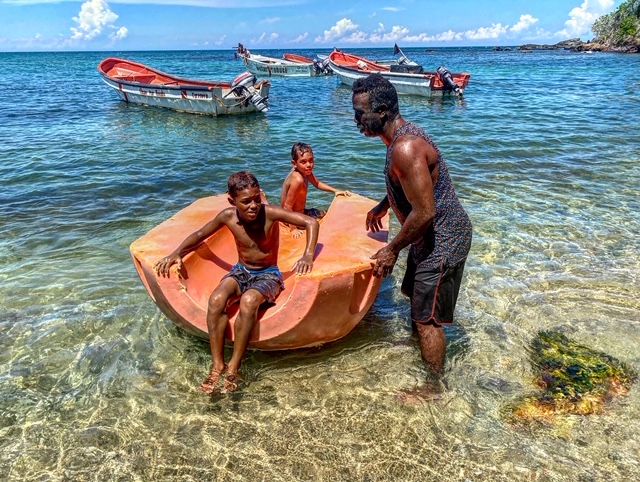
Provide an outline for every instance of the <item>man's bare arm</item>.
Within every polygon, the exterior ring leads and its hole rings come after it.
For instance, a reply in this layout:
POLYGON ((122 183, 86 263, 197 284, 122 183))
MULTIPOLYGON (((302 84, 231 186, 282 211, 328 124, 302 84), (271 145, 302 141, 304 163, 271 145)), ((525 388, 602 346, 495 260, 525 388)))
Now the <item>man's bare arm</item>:
POLYGON ((374 275, 385 277, 391 273, 396 262, 400 251, 421 236, 432 222, 435 216, 435 206, 432 182, 427 157, 434 154, 427 149, 428 143, 413 141, 396 143, 393 153, 393 172, 399 180, 406 197, 412 208, 400 230, 391 242, 371 257, 376 260, 373 270, 374 275))
POLYGON ((390 206, 388 200, 388 196, 385 196, 377 205, 368 212, 365 221, 367 231, 377 232, 382 229, 382 219, 387 213, 390 206))
POLYGON ((422 236, 435 217, 435 204, 433 186, 427 158, 434 153, 429 152, 429 146, 424 141, 408 140, 396 146, 393 153, 394 157, 393 162, 394 171, 400 182, 405 195, 412 208, 400 230, 392 241, 388 245, 393 252, 398 253, 405 247, 422 236))

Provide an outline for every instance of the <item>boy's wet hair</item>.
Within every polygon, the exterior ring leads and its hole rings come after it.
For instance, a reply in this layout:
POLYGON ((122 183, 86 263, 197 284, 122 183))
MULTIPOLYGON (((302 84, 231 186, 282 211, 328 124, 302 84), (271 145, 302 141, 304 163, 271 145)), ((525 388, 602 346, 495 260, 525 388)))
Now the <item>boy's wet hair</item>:
POLYGON ((399 112, 398 98, 396 89, 391 82, 378 73, 374 73, 362 78, 357 79, 352 86, 352 97, 361 93, 368 93, 372 112, 379 112, 380 106, 384 104, 391 118, 395 117, 399 112))
POLYGON ((300 142, 296 142, 292 147, 291 152, 291 159, 295 161, 297 161, 301 155, 307 152, 309 152, 313 153, 311 146, 305 143, 300 142))
POLYGON ((236 197, 239 191, 255 187, 260 188, 257 178, 249 171, 240 171, 231 175, 228 180, 228 194, 232 197, 236 197))

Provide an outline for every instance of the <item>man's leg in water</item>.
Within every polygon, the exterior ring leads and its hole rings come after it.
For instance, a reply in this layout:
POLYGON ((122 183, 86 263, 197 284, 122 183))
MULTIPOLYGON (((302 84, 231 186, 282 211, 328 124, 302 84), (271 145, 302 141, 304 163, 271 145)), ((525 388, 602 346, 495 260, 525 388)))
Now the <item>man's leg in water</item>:
POLYGON ((429 375, 423 384, 415 387, 412 389, 401 390, 397 395, 398 400, 404 404, 413 404, 428 400, 438 400, 443 398, 446 386, 442 377, 446 347, 446 339, 444 333, 443 328, 432 324, 415 323, 416 329, 418 333, 421 355, 427 366, 429 375))
POLYGON ((442 374, 444 363, 446 348, 446 339, 443 328, 432 323, 426 324, 416 323, 419 339, 421 353, 422 357, 431 373, 435 378, 442 374))

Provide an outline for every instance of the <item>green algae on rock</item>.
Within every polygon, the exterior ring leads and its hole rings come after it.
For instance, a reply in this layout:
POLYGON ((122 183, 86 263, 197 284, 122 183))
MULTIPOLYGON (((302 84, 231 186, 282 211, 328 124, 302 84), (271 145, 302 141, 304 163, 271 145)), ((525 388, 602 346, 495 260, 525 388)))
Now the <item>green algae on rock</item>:
POLYGON ((540 393, 524 397, 506 406, 505 415, 513 423, 552 422, 554 417, 559 414, 577 414, 584 415, 602 412, 605 403, 614 397, 625 395, 636 378, 634 371, 625 364, 607 354, 597 351, 575 342, 561 333, 553 331, 540 332, 531 342, 531 362, 538 372, 537 384, 544 390, 540 393))

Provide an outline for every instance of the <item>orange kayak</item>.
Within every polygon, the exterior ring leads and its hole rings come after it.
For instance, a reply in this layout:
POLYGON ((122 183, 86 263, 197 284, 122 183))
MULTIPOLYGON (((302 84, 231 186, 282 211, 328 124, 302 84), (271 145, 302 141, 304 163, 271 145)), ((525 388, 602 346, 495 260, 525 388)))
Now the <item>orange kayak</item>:
MULTIPOLYGON (((377 202, 353 193, 350 197, 335 197, 326 215, 321 221, 318 243, 312 273, 297 276, 291 269, 294 263, 302 256, 306 242, 304 236, 294 240, 288 228, 281 226, 280 233, 279 267, 284 277, 285 288, 274 304, 259 312, 259 319, 249 343, 250 348, 265 350, 284 350, 319 345, 336 340, 348 334, 368 312, 379 290, 381 279, 373 277, 371 255, 386 245, 388 233, 388 216, 383 221, 383 230, 375 234, 365 231, 365 215, 377 202)), ((175 266, 171 268, 170 278, 157 277, 152 267, 154 263, 174 250, 187 236, 200 228, 220 211, 229 206, 226 194, 197 200, 132 243, 130 249, 134 264, 143 283, 153 300, 167 317, 187 332, 208 340, 206 313, 208 298, 221 279, 238 260, 235 242, 229 230, 223 227, 182 260, 186 271, 183 280, 177 277, 175 266)), ((226 335, 228 341, 233 341, 233 325, 237 311, 237 303, 228 308, 230 323, 226 335)))

